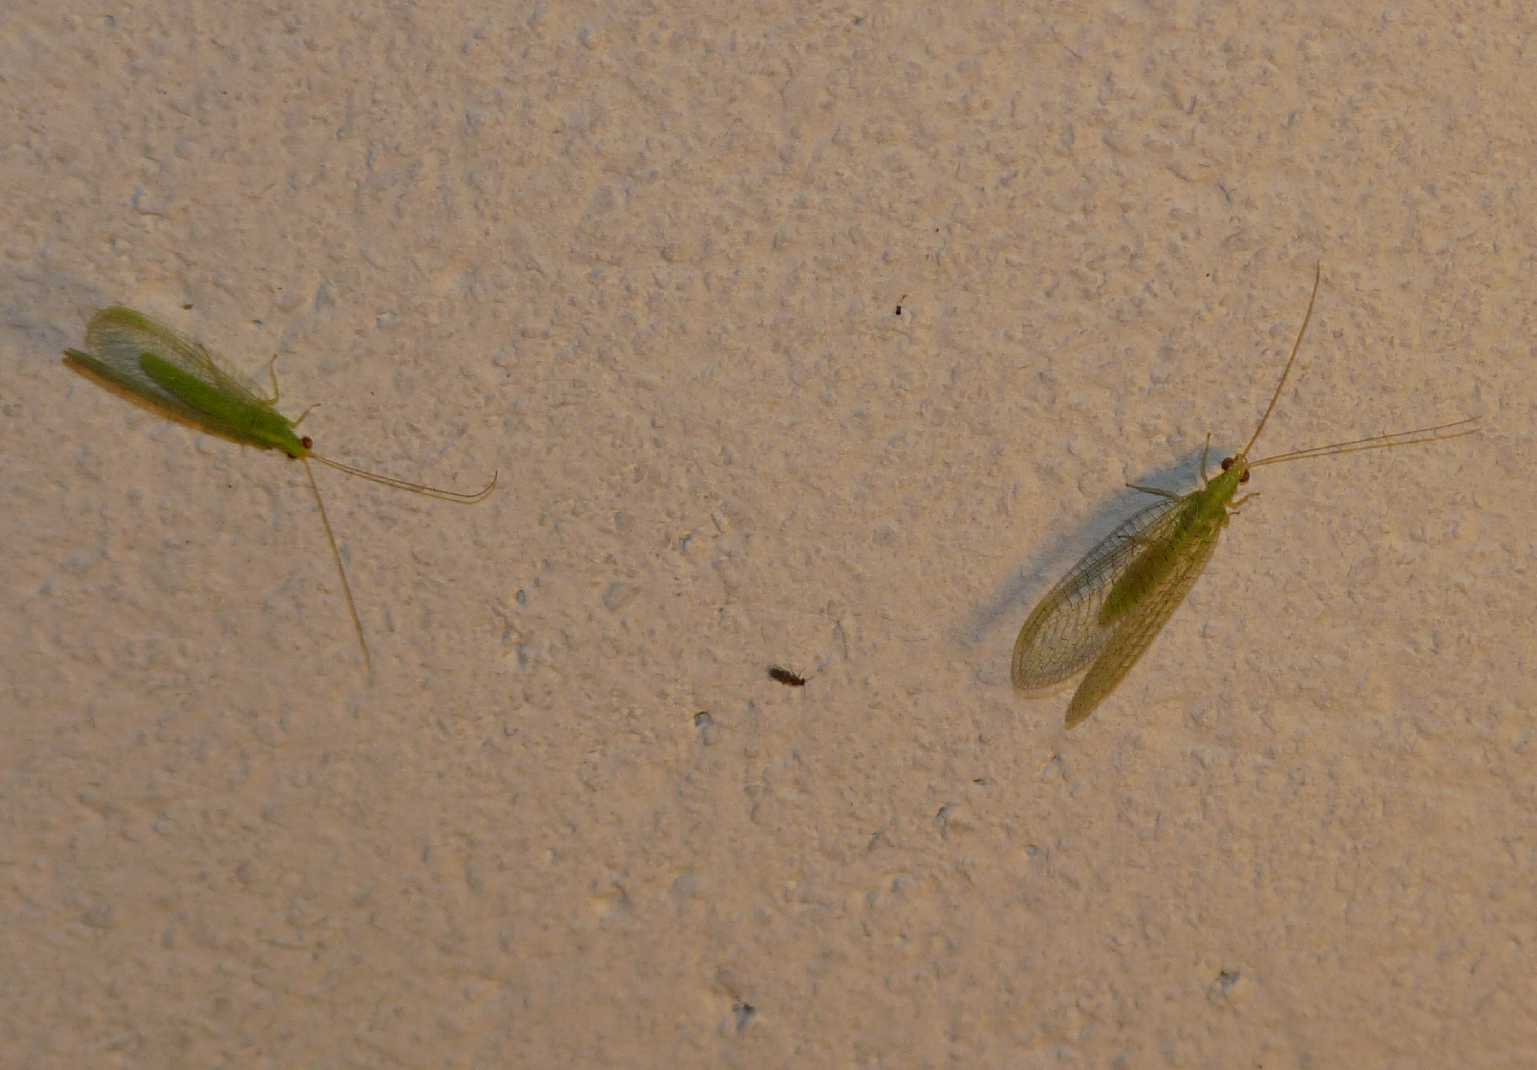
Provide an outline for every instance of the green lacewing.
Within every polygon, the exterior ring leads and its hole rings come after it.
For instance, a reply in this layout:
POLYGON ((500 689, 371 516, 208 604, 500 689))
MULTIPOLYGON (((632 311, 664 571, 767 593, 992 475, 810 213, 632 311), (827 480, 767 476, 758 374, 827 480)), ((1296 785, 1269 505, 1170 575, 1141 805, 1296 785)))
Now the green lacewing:
POLYGON ((1207 479, 1210 434, 1201 456, 1201 488, 1182 495, 1158 488, 1128 485, 1160 499, 1130 516, 1088 552, 1041 599, 1020 630, 1014 646, 1011 677, 1016 688, 1028 694, 1043 695, 1084 672, 1064 718, 1069 729, 1079 724, 1119 685, 1189 593, 1208 562, 1230 517, 1252 494, 1235 497, 1239 485, 1249 482, 1251 469, 1270 464, 1447 440, 1476 432, 1473 428, 1447 433, 1474 421, 1470 419, 1298 450, 1251 461, 1247 457, 1275 407, 1291 371, 1312 313, 1322 276, 1319 265, 1306 313, 1281 376, 1255 431, 1241 451, 1221 462, 1219 473, 1207 479))
POLYGON ((244 382, 221 368, 207 347, 132 309, 116 306, 97 311, 86 326, 85 350, 66 349, 64 363, 83 376, 165 417, 242 445, 279 451, 304 464, 366 666, 371 663, 363 628, 322 499, 308 461, 313 460, 348 474, 399 489, 458 504, 473 504, 484 500, 496 486, 496 473, 480 491, 466 493, 440 489, 366 471, 314 452, 312 439, 295 431, 309 410, 292 420, 275 410, 279 395, 276 374, 269 362, 273 396, 261 398, 244 382))

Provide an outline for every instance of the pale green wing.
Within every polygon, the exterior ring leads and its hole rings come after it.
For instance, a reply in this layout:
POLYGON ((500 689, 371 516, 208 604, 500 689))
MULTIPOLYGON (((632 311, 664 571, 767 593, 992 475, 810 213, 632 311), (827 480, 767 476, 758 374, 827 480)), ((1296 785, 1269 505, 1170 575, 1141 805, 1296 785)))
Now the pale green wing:
POLYGON ((1150 591, 1113 625, 1108 641, 1076 690, 1066 714, 1066 724, 1070 729, 1087 718, 1124 678, 1186 597, 1208 562, 1218 542, 1223 524, 1216 524, 1203 536, 1192 536, 1186 545, 1177 548, 1170 544, 1161 550, 1182 554, 1181 559, 1170 569, 1163 582, 1150 591))
POLYGON ((1162 499, 1136 512, 1100 541, 1042 598, 1020 630, 1014 647, 1011 674, 1015 687, 1027 693, 1047 691, 1080 672, 1101 653, 1121 621, 1107 626, 1099 620, 1106 598, 1127 567, 1144 552, 1165 542, 1171 535, 1180 512, 1191 496, 1162 499))
POLYGON ((184 401, 171 394, 146 373, 140 361, 144 353, 151 353, 211 386, 257 405, 268 405, 268 400, 257 396, 247 384, 219 367, 205 347, 141 313, 124 307, 116 306, 97 311, 86 328, 85 352, 70 350, 69 356, 90 370, 145 398, 159 402, 176 411, 189 410, 184 401))

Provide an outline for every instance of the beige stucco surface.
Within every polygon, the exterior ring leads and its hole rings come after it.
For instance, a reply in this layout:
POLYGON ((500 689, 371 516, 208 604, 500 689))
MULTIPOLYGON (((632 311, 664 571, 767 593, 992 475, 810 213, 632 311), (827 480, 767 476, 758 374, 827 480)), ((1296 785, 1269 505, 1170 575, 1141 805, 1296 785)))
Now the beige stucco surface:
POLYGON ((0 581, 0 1062, 15 1067, 1184 1067, 1525 1066, 1537 1063, 1537 752, 1533 447, 1537 232, 1536 17, 1516 5, 1150 4, 55 3, 23 0, 0 16, 0 581), (1439 446, 1264 468, 1197 589, 1123 687, 1079 730, 1063 732, 1064 696, 1027 702, 1010 688, 1009 649, 1036 596, 1138 500, 1124 481, 1191 486, 1204 435, 1229 452, 1251 433, 1298 327, 1319 259, 1324 279, 1298 369, 1257 454, 1476 414, 1482 433, 1439 446), (167 423, 69 373, 58 360, 94 309, 119 302, 151 312, 256 377, 277 352, 283 403, 328 455, 407 478, 469 488, 500 472, 491 500, 461 509, 318 470, 375 659, 365 673, 300 466, 167 423), (811 678, 801 690, 768 679, 775 662, 811 678))

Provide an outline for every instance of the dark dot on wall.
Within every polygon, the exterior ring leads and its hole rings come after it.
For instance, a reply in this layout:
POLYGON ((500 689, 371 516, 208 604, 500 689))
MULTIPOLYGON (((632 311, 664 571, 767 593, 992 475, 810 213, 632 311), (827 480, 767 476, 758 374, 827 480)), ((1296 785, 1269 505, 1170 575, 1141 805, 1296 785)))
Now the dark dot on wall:
POLYGON ((757 1012, 755 1006, 741 999, 733 1002, 732 1010, 736 1025, 736 1029, 739 1034, 745 1031, 757 1012))

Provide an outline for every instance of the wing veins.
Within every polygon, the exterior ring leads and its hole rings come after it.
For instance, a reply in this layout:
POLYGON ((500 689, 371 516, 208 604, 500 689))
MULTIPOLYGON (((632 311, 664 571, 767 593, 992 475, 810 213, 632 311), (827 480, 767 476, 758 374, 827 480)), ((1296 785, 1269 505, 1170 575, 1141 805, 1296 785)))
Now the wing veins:
POLYGON ((1221 524, 1197 541, 1158 587, 1150 591, 1117 623, 1102 650, 1079 685, 1069 705, 1066 717, 1067 728, 1074 727, 1088 717, 1128 674, 1187 596, 1209 561, 1219 540, 1221 524))
POLYGON ((257 395, 249 385, 220 367, 206 347, 139 312, 119 306, 98 311, 87 326, 85 348, 100 366, 97 371, 184 408, 195 408, 168 391, 144 370, 141 360, 143 353, 151 353, 188 374, 252 404, 270 407, 268 400, 257 395))
POLYGON ((1135 512, 1096 544, 1043 596, 1021 629, 1014 648, 1011 674, 1015 687, 1026 693, 1044 693, 1079 673, 1098 657, 1115 632, 1117 625, 1104 626, 1098 618, 1108 595, 1121 575, 1145 553, 1158 551, 1172 535, 1182 510, 1192 500, 1194 492, 1176 499, 1160 500, 1135 512))

